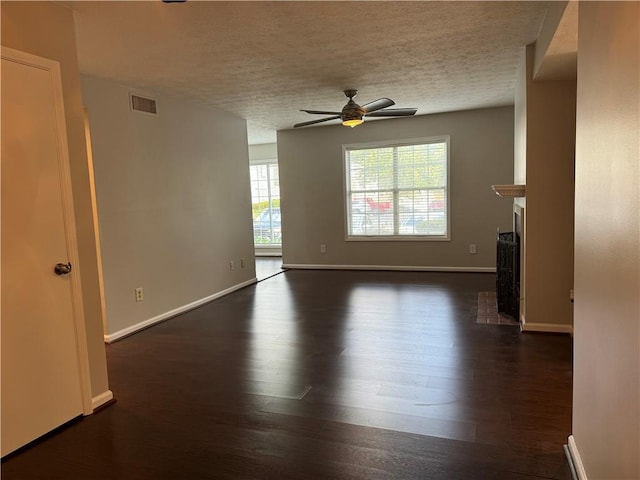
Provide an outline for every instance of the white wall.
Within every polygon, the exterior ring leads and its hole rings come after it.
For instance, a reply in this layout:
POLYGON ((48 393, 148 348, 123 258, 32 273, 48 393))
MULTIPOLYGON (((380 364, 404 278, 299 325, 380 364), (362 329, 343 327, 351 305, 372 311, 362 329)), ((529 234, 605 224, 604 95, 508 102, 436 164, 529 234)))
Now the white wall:
POLYGON ((270 143, 268 144, 261 144, 249 145, 249 158, 250 162, 265 160, 272 160, 277 159, 277 143, 270 143))
MULTIPOLYGON (((526 184, 526 180, 527 124, 527 59, 524 50, 523 50, 516 80, 514 100, 514 184, 526 184)), ((522 197, 514 200, 516 204, 525 207, 526 198, 522 197)))
POLYGON ((554 80, 538 81, 533 79, 534 45, 529 45, 523 52, 524 68, 520 68, 516 99, 516 150, 514 159, 517 182, 526 182, 526 199, 517 199, 517 205, 526 206, 524 214, 524 245, 521 266, 521 320, 524 330, 560 332, 572 332, 573 312, 569 291, 573 288, 573 230, 576 80, 554 80))
POLYGON ((535 77, 545 59, 545 56, 552 42, 557 30, 558 25, 567 6, 567 1, 553 1, 550 5, 546 12, 545 17, 537 37, 535 45, 536 52, 534 57, 533 70, 533 77, 535 77))
POLYGON ((106 80, 82 76, 83 93, 90 120, 103 264, 107 319, 107 335, 115 337, 160 316, 255 278, 250 199, 248 152, 245 121, 231 115, 157 96, 159 113, 157 117, 129 111, 128 88, 106 80), (144 287, 144 301, 136 303, 134 293, 135 287, 144 287), (231 272, 229 262, 233 260, 236 268, 231 272), (241 258, 246 268, 240 268, 241 258))
POLYGON ((577 107, 575 244, 575 306, 573 435, 589 480, 640 479, 640 147, 640 4, 636 2, 581 2, 579 6, 579 31, 577 107))
POLYGON ((485 269, 495 268, 496 230, 509 231, 512 226, 512 204, 496 196, 490 185, 511 183, 513 178, 514 125, 513 108, 503 107, 385 120, 369 121, 353 129, 338 125, 278 131, 278 144, 283 220, 283 264, 288 265, 350 266, 389 266, 485 269), (342 145, 347 144, 437 136, 450 135, 450 179, 451 241, 345 241, 345 214, 342 145), (470 242, 477 245, 477 255, 468 254, 470 242), (320 244, 327 244, 327 254, 320 253, 320 244))

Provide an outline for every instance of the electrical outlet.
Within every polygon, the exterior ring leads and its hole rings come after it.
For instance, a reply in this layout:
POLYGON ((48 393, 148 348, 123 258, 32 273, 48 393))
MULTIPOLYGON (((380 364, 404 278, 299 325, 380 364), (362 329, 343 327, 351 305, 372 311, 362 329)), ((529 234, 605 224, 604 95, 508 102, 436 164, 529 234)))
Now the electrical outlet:
POLYGON ((475 254, 477 253, 476 244, 469 244, 469 254, 475 254))
POLYGON ((140 302, 143 301, 144 298, 143 289, 142 287, 137 287, 139 288, 135 288, 135 296, 136 302, 140 302))
POLYGON ((245 268, 245 263, 244 259, 241 259, 240 262, 240 266, 242 269, 245 268))
POLYGON ((235 269, 235 264, 233 260, 232 259, 229 263, 229 270, 232 271, 235 269))
POLYGON ((324 253, 323 254, 327 253, 327 248, 326 244, 321 244, 320 247, 320 253, 324 253))

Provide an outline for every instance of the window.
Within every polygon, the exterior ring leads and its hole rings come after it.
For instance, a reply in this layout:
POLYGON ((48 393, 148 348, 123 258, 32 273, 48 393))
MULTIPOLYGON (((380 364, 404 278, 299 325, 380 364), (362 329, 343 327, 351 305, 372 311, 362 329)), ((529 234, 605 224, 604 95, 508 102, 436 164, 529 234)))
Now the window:
POLYGON ((280 194, 277 162, 276 160, 250 165, 250 176, 252 203, 254 242, 255 246, 281 246, 280 194))
POLYGON ((383 239, 428 239, 447 240, 449 236, 448 166, 449 137, 439 137, 394 144, 383 144, 352 145, 344 146, 347 224, 347 238, 352 240, 383 239))

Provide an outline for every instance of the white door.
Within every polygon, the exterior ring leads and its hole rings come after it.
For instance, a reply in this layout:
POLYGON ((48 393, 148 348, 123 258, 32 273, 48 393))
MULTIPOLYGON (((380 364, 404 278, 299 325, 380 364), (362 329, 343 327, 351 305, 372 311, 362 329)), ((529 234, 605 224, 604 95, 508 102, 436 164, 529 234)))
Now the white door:
POLYGON ((77 257, 71 199, 66 135, 59 68, 58 63, 12 50, 3 48, 1 78, 1 323, 1 456, 7 454, 77 416, 89 412, 87 361, 79 283, 75 269, 77 257), (64 275, 65 267, 59 268, 59 275, 54 272, 55 265, 70 263, 72 271, 64 275))

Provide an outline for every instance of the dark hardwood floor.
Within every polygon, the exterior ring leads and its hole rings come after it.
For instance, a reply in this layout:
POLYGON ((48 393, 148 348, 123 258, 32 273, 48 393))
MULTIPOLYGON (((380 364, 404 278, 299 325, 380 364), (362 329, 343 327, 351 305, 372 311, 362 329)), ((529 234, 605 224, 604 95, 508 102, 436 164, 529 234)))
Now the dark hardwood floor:
POLYGON ((256 257, 255 261, 256 277, 258 281, 265 280, 275 275, 279 274, 283 272, 282 265, 282 257, 256 257))
POLYGON ((118 403, 76 422, 2 462, 2 479, 511 479, 571 479, 562 447, 571 431, 572 342, 569 336, 521 334, 516 326, 476 324, 477 293, 493 289, 495 276, 488 274, 290 270, 106 347, 111 385, 118 403))

